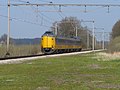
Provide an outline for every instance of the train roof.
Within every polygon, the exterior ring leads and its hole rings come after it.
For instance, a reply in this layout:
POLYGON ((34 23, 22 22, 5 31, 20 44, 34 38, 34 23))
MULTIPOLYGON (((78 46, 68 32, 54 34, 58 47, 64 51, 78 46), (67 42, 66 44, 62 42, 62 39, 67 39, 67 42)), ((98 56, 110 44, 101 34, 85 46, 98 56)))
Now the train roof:
POLYGON ((53 32, 51 31, 46 31, 42 36, 46 35, 49 36, 55 36, 53 32))
POLYGON ((73 40, 80 41, 80 38, 78 37, 69 37, 71 38, 67 37, 62 37, 56 36, 56 38, 60 39, 73 40))
POLYGON ((51 36, 61 39, 62 39, 75 40, 80 40, 80 37, 72 36, 74 37, 68 37, 58 36, 53 33, 53 31, 46 31, 42 36, 48 35, 46 36, 51 36))

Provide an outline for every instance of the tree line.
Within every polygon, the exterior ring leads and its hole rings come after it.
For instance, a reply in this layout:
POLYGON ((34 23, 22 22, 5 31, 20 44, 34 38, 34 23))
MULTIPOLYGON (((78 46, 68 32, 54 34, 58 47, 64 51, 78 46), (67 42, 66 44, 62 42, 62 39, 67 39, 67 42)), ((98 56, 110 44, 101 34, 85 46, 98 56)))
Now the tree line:
MULTIPOLYGON (((10 44, 13 45, 31 45, 40 44, 40 38, 35 38, 31 39, 27 38, 19 39, 15 39, 10 37, 10 44)), ((0 38, 0 43, 4 45, 8 44, 7 43, 7 34, 3 34, 0 38)))

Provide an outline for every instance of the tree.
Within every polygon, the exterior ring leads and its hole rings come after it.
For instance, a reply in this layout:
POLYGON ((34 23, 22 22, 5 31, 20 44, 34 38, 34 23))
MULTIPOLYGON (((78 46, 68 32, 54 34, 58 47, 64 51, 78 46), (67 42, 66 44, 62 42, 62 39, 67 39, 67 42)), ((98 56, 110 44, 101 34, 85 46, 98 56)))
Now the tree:
MULTIPOLYGON (((4 42, 6 45, 7 43, 7 34, 3 34, 0 38, 0 43, 1 41, 4 42)), ((13 40, 14 39, 10 38, 10 44, 13 44, 13 40)))
POLYGON ((71 37, 75 36, 75 33, 76 27, 79 28, 80 28, 80 24, 78 23, 80 23, 77 19, 76 17, 66 17, 59 22, 54 22, 53 24, 53 28, 52 29, 55 33, 55 28, 57 23, 57 28, 58 32, 57 30, 57 36, 71 37))
POLYGON ((87 27, 84 27, 82 26, 80 21, 75 17, 65 17, 65 18, 58 22, 57 21, 53 23, 53 24, 52 28, 51 28, 53 32, 55 32, 56 26, 57 24, 57 36, 70 37, 75 37, 76 35, 76 28, 77 30, 77 36, 81 38, 82 44, 85 48, 87 44, 87 34, 89 33, 90 41, 92 41, 92 37, 91 39, 92 35, 91 36, 90 32, 87 31, 89 31, 87 27))
POLYGON ((0 39, 0 43, 1 41, 4 42, 6 45, 7 41, 7 35, 5 34, 3 34, 0 39))
POLYGON ((112 29, 111 38, 109 46, 108 51, 113 53, 114 52, 119 52, 120 50, 120 20, 118 20, 114 25, 112 29))
POLYGON ((120 36, 116 37, 110 41, 109 48, 108 46, 108 51, 112 53, 116 52, 120 52, 120 36))
POLYGON ((116 37, 120 36, 120 20, 118 20, 115 24, 112 29, 112 39, 114 39, 116 37))

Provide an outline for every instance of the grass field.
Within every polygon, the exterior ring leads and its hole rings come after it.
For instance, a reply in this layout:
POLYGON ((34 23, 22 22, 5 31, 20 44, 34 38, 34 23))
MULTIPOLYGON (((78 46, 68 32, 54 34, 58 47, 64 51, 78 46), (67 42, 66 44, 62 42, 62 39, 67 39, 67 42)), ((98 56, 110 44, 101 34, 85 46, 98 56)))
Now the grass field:
POLYGON ((50 58, 42 59, 31 61, 28 62, 28 61, 16 64, 0 65, 0 90, 120 90, 120 59, 107 61, 100 60, 100 57, 96 56, 100 54, 96 54, 90 53, 92 54, 85 54, 72 56, 60 57, 50 58))

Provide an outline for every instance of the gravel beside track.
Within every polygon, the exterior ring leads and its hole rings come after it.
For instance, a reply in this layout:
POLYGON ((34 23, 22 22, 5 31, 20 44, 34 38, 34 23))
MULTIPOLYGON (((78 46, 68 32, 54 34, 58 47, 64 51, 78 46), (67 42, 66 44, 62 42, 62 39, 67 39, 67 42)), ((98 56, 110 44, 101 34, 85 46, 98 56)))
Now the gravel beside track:
POLYGON ((75 55, 80 54, 84 54, 94 52, 103 51, 101 50, 95 50, 93 51, 86 51, 78 52, 66 53, 60 54, 46 55, 40 55, 39 57, 39 55, 32 57, 28 57, 22 58, 24 57, 20 58, 18 58, 14 59, 16 58, 12 59, 7 59, 3 60, 5 59, 1 60, 0 59, 0 64, 9 64, 20 63, 24 61, 33 60, 44 58, 55 57, 62 56, 75 55))

